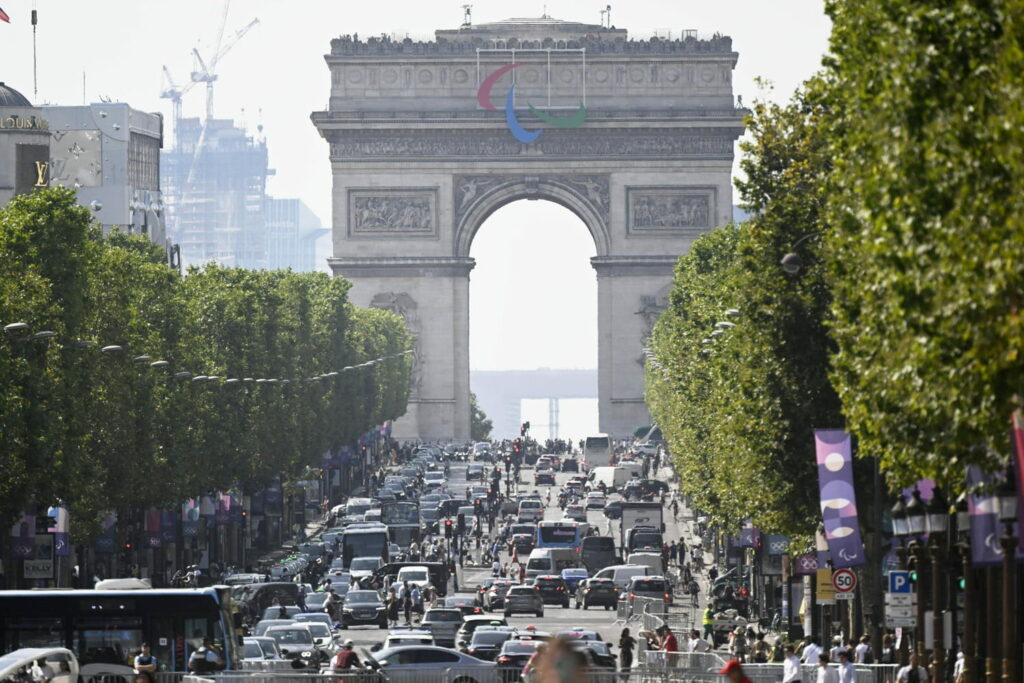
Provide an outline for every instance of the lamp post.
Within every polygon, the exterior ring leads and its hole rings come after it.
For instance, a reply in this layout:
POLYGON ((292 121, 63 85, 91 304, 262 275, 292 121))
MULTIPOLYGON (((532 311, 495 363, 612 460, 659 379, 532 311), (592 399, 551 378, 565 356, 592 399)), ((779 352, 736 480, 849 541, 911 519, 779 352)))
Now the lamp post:
POLYGON ((975 666, 976 648, 974 602, 974 577, 972 572, 969 542, 969 529, 970 519, 966 492, 958 497, 955 507, 956 530, 958 541, 957 546, 962 565, 964 600, 963 608, 964 626, 962 643, 964 660, 962 669, 964 678, 963 683, 975 683, 975 666))
POLYGON ((810 233, 801 237, 791 248, 790 252, 784 255, 780 262, 780 264, 785 272, 790 275, 796 275, 802 266, 802 259, 795 251, 800 244, 809 239, 820 236, 822 233, 819 231, 810 233))
POLYGON ((925 595, 924 584, 925 569, 924 562, 924 554, 925 550, 919 539, 924 533, 926 529, 926 516, 925 507, 919 492, 915 487, 910 503, 906 507, 909 535, 915 538, 911 541, 909 548, 914 561, 914 566, 917 573, 917 580, 916 597, 917 601, 915 635, 915 649, 920 661, 926 661, 926 653, 924 645, 924 621, 925 615, 923 595, 925 595))
POLYGON ((1016 660, 1020 644, 1016 638, 1016 573, 1015 558, 1018 540, 1014 535, 1013 526, 1017 519, 1017 494, 1011 473, 1008 473, 997 496, 1000 521, 1004 524, 1004 533, 1000 540, 1000 544, 1003 551, 1003 617, 1002 621, 1003 639, 1003 650, 1002 682, 1009 683, 1016 680, 1016 660))
MULTIPOLYGON (((896 550, 898 562, 900 570, 907 570, 907 549, 906 540, 909 534, 909 524, 907 518, 906 504, 901 493, 896 503, 892 508, 891 512, 893 531, 898 543, 896 550)), ((908 656, 907 637, 901 637, 898 646, 898 663, 902 666, 906 666, 908 662, 908 656)))
POLYGON ((943 558, 942 553, 941 542, 948 530, 948 504, 938 488, 934 488, 932 499, 926 504, 926 514, 929 537, 928 549, 931 555, 932 565, 931 581, 933 622, 933 681, 944 680, 943 614, 940 607, 943 603, 942 598, 941 563, 943 558))

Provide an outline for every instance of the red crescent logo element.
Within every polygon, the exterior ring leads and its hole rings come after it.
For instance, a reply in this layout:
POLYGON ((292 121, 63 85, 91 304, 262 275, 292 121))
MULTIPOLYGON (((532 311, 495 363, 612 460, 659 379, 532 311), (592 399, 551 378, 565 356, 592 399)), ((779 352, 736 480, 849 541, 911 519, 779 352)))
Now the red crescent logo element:
POLYGON ((490 97, 491 89, 500 78, 502 76, 509 71, 520 66, 519 62, 503 66, 497 70, 482 82, 478 90, 477 96, 478 102, 483 108, 490 110, 497 110, 495 106, 491 103, 490 97))

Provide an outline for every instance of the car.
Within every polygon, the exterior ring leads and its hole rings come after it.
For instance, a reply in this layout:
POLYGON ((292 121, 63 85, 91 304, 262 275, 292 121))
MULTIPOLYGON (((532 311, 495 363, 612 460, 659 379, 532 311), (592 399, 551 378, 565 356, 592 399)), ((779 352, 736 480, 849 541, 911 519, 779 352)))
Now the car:
POLYGON ((663 600, 665 605, 672 605, 672 589, 670 583, 666 577, 655 575, 648 575, 646 576, 635 576, 630 579, 626 587, 628 594, 628 599, 632 603, 635 597, 653 598, 663 600))
POLYGON ((356 557, 351 559, 349 571, 351 576, 355 577, 357 581, 371 576, 373 572, 383 566, 383 560, 379 557, 356 557))
POLYGON ((425 566, 413 566, 405 566, 398 570, 396 581, 399 585, 403 585, 407 581, 410 588, 417 585, 421 590, 431 584, 429 569, 425 566))
POLYGON ((531 533, 532 534, 513 534, 511 543, 518 555, 528 555, 534 549, 535 543, 535 534, 531 533))
POLYGON ((355 590, 348 593, 344 602, 342 610, 341 628, 345 629, 352 626, 367 625, 376 625, 381 629, 387 629, 388 625, 386 610, 385 606, 378 593, 372 590, 355 590))
POLYGON ((544 614, 544 602, 538 590, 532 586, 522 586, 511 586, 506 595, 504 613, 506 617, 519 613, 530 613, 541 619, 544 614))
POLYGON ((575 592, 580 582, 587 579, 589 575, 586 569, 582 568, 567 568, 562 570, 561 575, 565 581, 567 586, 567 590, 571 593, 575 592))
POLYGON ((553 469, 548 468, 546 469, 537 469, 535 473, 535 478, 534 485, 538 486, 543 485, 555 485, 556 482, 555 477, 555 473, 553 469))
POLYGON ((658 442, 645 441, 635 444, 632 448, 637 453, 644 456, 653 456, 657 455, 659 448, 658 442))
POLYGON ((447 608, 459 609, 464 616, 481 614, 482 610, 477 604, 476 595, 461 594, 445 597, 444 606, 447 608))
POLYGON ((378 650, 411 645, 418 645, 435 646, 436 644, 433 633, 430 630, 422 628, 415 628, 392 629, 387 635, 378 650))
POLYGON ((431 631, 437 644, 454 648, 456 635, 463 622, 463 613, 460 609, 438 608, 431 608, 426 611, 421 622, 421 627, 431 631))
POLYGON ((502 680, 506 683, 517 683, 520 679, 519 674, 538 648, 545 642, 540 639, 523 640, 517 637, 505 641, 495 660, 498 666, 508 670, 502 680))
POLYGON ((293 605, 274 605, 265 609, 261 620, 274 619, 290 619, 296 614, 302 611, 300 607, 293 605))
POLYGON ((465 616, 462 624, 456 635, 456 648, 463 649, 470 643, 475 630, 481 626, 508 626, 507 622, 504 618, 481 614, 465 616))
POLYGON ((588 510, 594 509, 603 510, 607 503, 607 498, 603 493, 597 492, 592 492, 587 494, 584 503, 585 508, 588 510))
POLYGON ((591 606, 603 606, 608 610, 616 607, 619 591, 611 578, 592 578, 581 582, 577 588, 575 596, 575 607, 586 609, 591 606))
POLYGON ((540 499, 524 498, 519 504, 517 515, 517 521, 522 522, 537 522, 543 519, 544 513, 544 504, 540 499))
POLYGON ((497 577, 486 577, 477 588, 475 595, 476 604, 482 606, 484 602, 484 596, 491 586, 497 580, 497 577))
POLYGON ((316 647, 321 650, 328 652, 329 655, 333 655, 335 643, 334 634, 331 626, 318 621, 308 621, 296 623, 305 623, 309 628, 313 636, 316 647))
POLYGON ((615 500, 607 503, 602 510, 605 517, 612 520, 621 519, 622 515, 622 500, 615 500))
POLYGON ((565 506, 564 514, 564 518, 579 522, 587 522, 587 515, 586 510, 583 505, 573 504, 565 506))
POLYGON ((578 459, 572 458, 567 458, 562 462, 561 469, 564 472, 580 472, 578 459))
POLYGON ((612 653, 608 643, 598 640, 583 640, 575 639, 570 641, 570 646, 575 650, 583 653, 588 657, 587 668, 590 671, 605 669, 610 669, 613 673, 617 667, 617 657, 612 653))
POLYGON ((370 655, 371 661, 366 662, 373 668, 379 668, 390 683, 442 683, 448 680, 448 670, 455 669, 459 674, 456 680, 462 683, 493 683, 498 680, 497 673, 497 665, 451 649, 435 646, 403 646, 394 648, 383 649, 370 655))
POLYGON ((294 623, 289 625, 273 626, 266 630, 266 635, 276 641, 282 657, 293 661, 298 660, 310 665, 321 658, 321 654, 317 649, 312 632, 307 624, 294 623))
POLYGON ((506 593, 513 584, 512 581, 505 579, 496 579, 489 588, 483 595, 483 606, 486 611, 492 612, 503 606, 506 593))
POLYGON ((555 637, 568 641, 604 641, 599 632, 592 630, 580 628, 575 628, 569 630, 557 632, 555 637))
POLYGON ((296 623, 293 619, 262 619, 257 623, 254 635, 257 636, 265 636, 267 631, 272 627, 290 625, 296 623))
POLYGON ((540 575, 535 578, 533 584, 533 588, 538 591, 542 599, 545 604, 557 604, 567 608, 569 605, 569 593, 565 581, 561 576, 555 575, 540 575))
POLYGON ((489 661, 494 661, 503 644, 517 633, 515 628, 506 626, 494 626, 484 625, 477 628, 473 633, 469 643, 463 651, 468 654, 489 661))
POLYGON ((467 481, 476 479, 479 480, 483 480, 485 475, 484 467, 480 465, 474 465, 470 464, 467 468, 465 477, 467 481))

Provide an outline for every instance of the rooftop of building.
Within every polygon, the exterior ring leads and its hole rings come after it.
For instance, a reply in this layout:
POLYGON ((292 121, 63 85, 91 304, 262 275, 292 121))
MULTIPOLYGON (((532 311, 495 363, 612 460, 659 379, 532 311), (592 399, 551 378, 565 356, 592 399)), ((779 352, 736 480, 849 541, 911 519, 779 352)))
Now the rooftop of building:
POLYGON ((0 106, 19 107, 33 107, 32 103, 20 92, 0 81, 0 106))

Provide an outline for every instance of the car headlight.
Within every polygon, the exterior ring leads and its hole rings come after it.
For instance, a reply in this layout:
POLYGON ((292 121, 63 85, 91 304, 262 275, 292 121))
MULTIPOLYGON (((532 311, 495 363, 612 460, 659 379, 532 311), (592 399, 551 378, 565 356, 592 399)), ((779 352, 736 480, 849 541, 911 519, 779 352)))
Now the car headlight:
POLYGON ((304 651, 300 654, 302 658, 309 658, 313 655, 311 651, 304 651))

